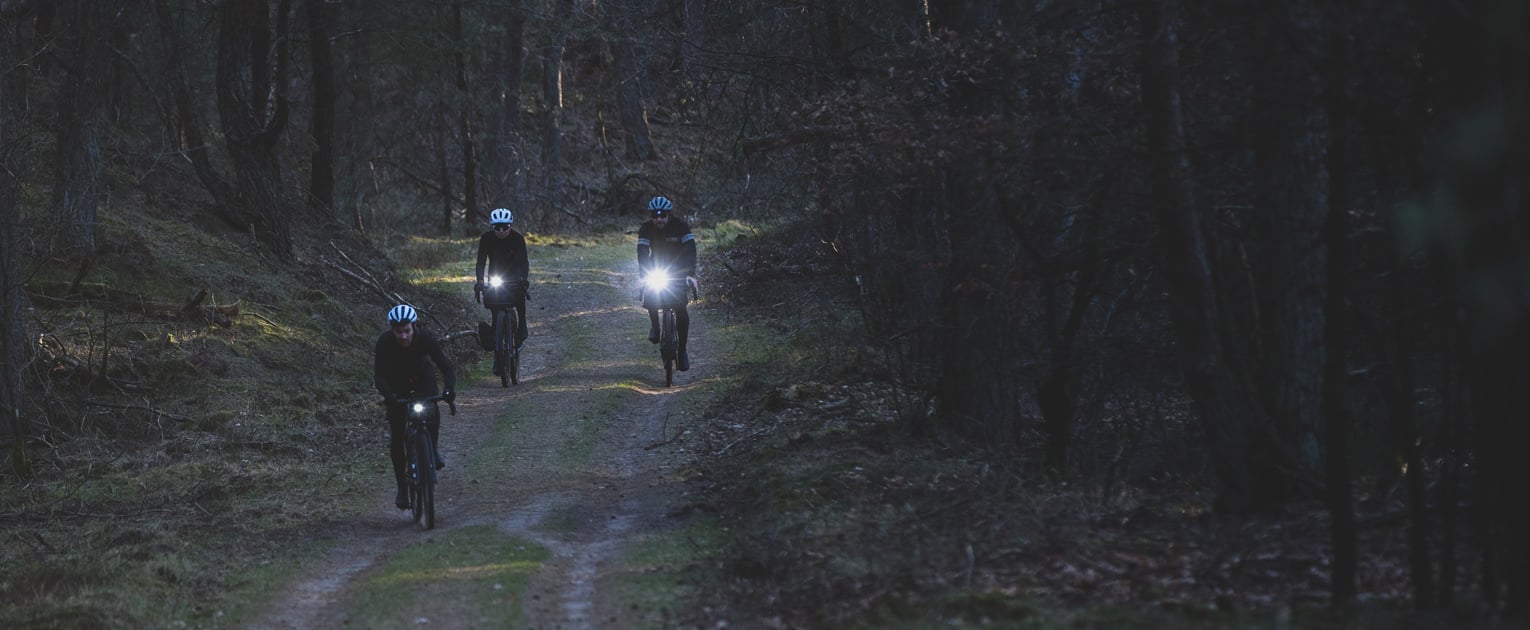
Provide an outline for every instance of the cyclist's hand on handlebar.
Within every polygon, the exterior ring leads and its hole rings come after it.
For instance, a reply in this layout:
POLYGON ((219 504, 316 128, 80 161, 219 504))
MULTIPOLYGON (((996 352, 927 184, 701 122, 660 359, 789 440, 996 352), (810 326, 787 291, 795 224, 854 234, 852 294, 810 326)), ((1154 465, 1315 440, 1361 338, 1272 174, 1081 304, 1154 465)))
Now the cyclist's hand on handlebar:
POLYGON ((442 400, 450 404, 454 402, 456 395, 454 391, 450 390, 445 390, 442 394, 442 400))
POLYGON ((686 276, 686 282, 689 287, 693 289, 699 289, 699 279, 695 276, 686 276))
POLYGON ((474 290, 476 293, 480 293, 484 290, 485 286, 484 282, 480 280, 480 281, 475 282, 474 286, 474 290))

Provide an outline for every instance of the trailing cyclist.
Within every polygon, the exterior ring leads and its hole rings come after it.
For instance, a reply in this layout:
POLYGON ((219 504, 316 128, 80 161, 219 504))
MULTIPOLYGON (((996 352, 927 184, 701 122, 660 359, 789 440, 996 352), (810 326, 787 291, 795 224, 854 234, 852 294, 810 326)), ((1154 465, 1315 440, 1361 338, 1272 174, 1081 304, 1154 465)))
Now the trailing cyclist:
MULTIPOLYGON (((374 385, 386 402, 386 417, 390 431, 389 451, 397 487, 396 506, 400 509, 410 509, 405 477, 405 437, 406 410, 399 400, 437 395, 437 368, 445 380, 441 398, 449 403, 455 400, 455 370, 434 333, 416 326, 418 315, 416 309, 406 304, 399 304, 388 311, 387 318, 390 327, 377 340, 374 352, 374 385)), ((435 462, 437 469, 445 468, 445 463, 439 451, 439 414, 434 414, 429 426, 432 443, 436 445, 435 462)))
MULTIPOLYGON (((508 209, 494 209, 490 214, 491 229, 481 236, 478 249, 476 268, 475 294, 481 294, 487 288, 486 279, 498 278, 512 290, 509 300, 517 311, 519 326, 515 333, 515 345, 518 349, 528 336, 525 301, 528 287, 529 266, 526 243, 523 235, 511 227, 514 217, 508 209)), ((480 323, 480 341, 485 350, 493 350, 492 343, 495 332, 489 323, 480 323)))
MULTIPOLYGON (((637 254, 640 276, 645 276, 653 269, 666 270, 671 277, 684 277, 689 288, 698 285, 696 274, 697 249, 694 235, 685 221, 672 217, 673 203, 663 196, 656 196, 649 202, 648 209, 651 218, 639 227, 637 243, 637 254)), ((649 336, 650 342, 657 344, 660 340, 659 308, 671 307, 675 310, 678 347, 677 370, 688 371, 690 366, 686 349, 689 325, 687 306, 687 295, 685 291, 671 292, 675 301, 668 303, 662 302, 663 292, 644 291, 643 305, 648 311, 651 325, 649 336)))

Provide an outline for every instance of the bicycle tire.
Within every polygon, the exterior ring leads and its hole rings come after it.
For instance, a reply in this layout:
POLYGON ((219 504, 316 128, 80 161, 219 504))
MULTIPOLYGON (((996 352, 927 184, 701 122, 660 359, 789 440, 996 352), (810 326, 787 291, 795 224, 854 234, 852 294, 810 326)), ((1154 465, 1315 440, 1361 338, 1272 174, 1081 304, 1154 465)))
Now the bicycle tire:
POLYGON ((417 443, 417 457, 428 464, 420 467, 419 488, 419 511, 423 518, 422 527, 427 530, 433 529, 435 522, 434 489, 436 476, 434 450, 429 433, 422 430, 417 443))
POLYGON ((670 309, 664 309, 661 330, 661 356, 665 373, 665 387, 673 386, 673 377, 677 355, 677 335, 674 310, 670 309))
POLYGON ((510 348, 508 352, 508 361, 507 370, 509 377, 510 384, 519 384, 519 378, 518 371, 520 362, 519 359, 519 351, 515 346, 514 335, 518 332, 519 322, 515 309, 509 309, 507 312, 508 327, 511 332, 506 332, 510 339, 510 348))
POLYGON ((495 343, 496 347, 496 364, 500 367, 499 374, 502 387, 507 387, 511 384, 510 345, 508 338, 511 333, 509 329, 510 323, 509 309, 501 309, 496 311, 495 319, 496 333, 495 343))
POLYGON ((409 489, 409 499, 412 522, 419 523, 422 517, 422 503, 421 488, 423 484, 424 467, 420 463, 418 449, 413 446, 418 441, 411 436, 407 457, 408 461, 408 468, 410 477, 408 481, 409 489))

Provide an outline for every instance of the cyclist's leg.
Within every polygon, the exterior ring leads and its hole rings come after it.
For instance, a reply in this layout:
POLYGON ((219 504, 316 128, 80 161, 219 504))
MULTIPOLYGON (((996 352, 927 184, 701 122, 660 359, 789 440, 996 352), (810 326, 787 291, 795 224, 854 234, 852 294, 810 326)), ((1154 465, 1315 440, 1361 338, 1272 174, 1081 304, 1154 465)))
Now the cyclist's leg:
POLYGON ((405 453, 406 422, 405 410, 402 405, 390 404, 387 407, 387 420, 389 427, 389 453, 395 479, 397 491, 395 504, 401 509, 409 509, 409 502, 406 486, 404 469, 406 460, 405 453))
POLYGON ((683 352, 687 345, 689 322, 688 309, 684 303, 675 306, 676 324, 676 330, 678 338, 678 348, 683 352))
POLYGON ((677 368, 681 371, 688 371, 690 366, 687 351, 687 344, 689 325, 688 309, 682 302, 675 307, 678 358, 677 359, 677 368))
POLYGON ((651 343, 659 343, 660 339, 659 328, 659 317, 657 309, 649 307, 648 312, 650 318, 651 326, 649 334, 649 339, 651 343))

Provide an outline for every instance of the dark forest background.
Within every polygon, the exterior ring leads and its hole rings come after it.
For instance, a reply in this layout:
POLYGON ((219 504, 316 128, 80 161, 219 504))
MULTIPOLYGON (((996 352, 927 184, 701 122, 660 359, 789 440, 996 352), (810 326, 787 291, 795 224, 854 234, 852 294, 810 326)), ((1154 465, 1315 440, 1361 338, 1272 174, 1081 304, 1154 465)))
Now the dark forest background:
POLYGON ((889 378, 903 386, 902 426, 996 462, 1027 461, 1034 476, 1191 477, 1211 485, 1216 512, 1260 518, 1296 501, 1322 500, 1331 517, 1331 598, 1342 607, 1356 599, 1356 486, 1396 488, 1405 512, 1413 603, 1422 608, 1481 605, 1524 619, 1530 607, 1530 477, 1518 459, 1530 451, 1530 425, 1518 393, 1530 386, 1530 248, 1526 248, 1530 132, 1530 7, 1519 1, 850 0, 824 3, 764 0, 220 0, 3 0, 0 39, 0 357, 0 403, 14 476, 27 478, 33 445, 58 441, 62 420, 39 392, 46 375, 27 313, 40 288, 27 283, 41 267, 83 268, 112 246, 98 225, 117 205, 177 198, 176 216, 223 230, 232 253, 268 267, 294 264, 316 233, 385 241, 389 233, 476 234, 489 208, 508 207, 542 232, 601 230, 634 216, 650 194, 670 195, 699 226, 734 219, 807 222, 834 254, 832 271, 856 297, 889 378))

